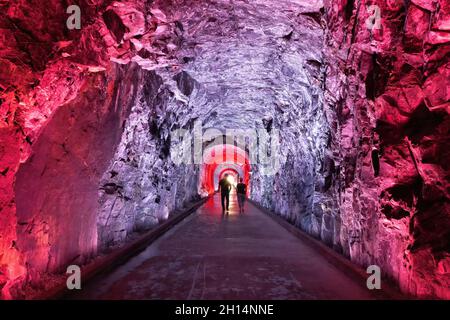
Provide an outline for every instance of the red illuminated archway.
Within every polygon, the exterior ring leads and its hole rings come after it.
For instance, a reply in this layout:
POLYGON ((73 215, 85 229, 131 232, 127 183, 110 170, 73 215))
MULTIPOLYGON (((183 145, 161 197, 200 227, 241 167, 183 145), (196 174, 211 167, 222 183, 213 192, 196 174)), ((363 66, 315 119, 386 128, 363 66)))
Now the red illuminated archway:
POLYGON ((225 174, 230 174, 234 176, 236 178, 240 176, 238 171, 232 168, 228 168, 221 170, 218 176, 220 180, 221 179, 223 178, 225 174))

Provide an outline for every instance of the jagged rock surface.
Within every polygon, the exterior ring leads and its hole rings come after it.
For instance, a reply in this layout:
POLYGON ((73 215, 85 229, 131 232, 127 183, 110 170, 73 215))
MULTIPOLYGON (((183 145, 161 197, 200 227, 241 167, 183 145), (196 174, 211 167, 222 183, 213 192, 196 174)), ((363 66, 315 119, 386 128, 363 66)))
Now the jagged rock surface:
POLYGON ((379 265, 385 274, 399 283, 403 291, 417 296, 449 298, 450 276, 449 269, 450 257, 449 253, 450 227, 448 152, 450 122, 448 113, 450 109, 448 89, 450 85, 448 74, 450 42, 448 20, 450 9, 448 1, 423 1, 399 2, 342 0, 344 1, 326 1, 328 27, 327 48, 328 66, 326 88, 327 109, 337 111, 331 125, 333 131, 331 148, 335 170, 331 191, 339 202, 331 210, 340 226, 333 234, 333 244, 354 261, 365 266, 372 264, 379 265), (373 11, 368 10, 369 5, 377 5, 381 15, 380 28, 369 28, 373 11))
MULTIPOLYGON (((175 99, 176 93, 181 94, 174 79, 168 78, 164 79, 153 71, 145 73, 138 98, 128 118, 122 138, 111 164, 102 179, 100 195, 100 210, 98 218, 99 239, 101 248, 105 249, 113 245, 122 244, 132 233, 147 230, 158 223, 167 219, 170 213, 183 208, 191 202, 199 199, 197 187, 198 183, 199 167, 185 164, 175 165, 170 156, 171 144, 171 130, 181 125, 178 120, 181 114, 187 111, 187 105, 181 100, 175 99)), ((162 72, 166 76, 170 75, 162 72)))

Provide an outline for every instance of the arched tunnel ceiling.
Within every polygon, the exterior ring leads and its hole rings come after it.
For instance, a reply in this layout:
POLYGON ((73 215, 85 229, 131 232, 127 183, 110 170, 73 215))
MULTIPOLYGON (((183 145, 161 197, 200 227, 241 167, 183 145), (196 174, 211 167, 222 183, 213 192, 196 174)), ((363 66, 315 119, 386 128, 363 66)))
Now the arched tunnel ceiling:
MULTIPOLYGON (((189 125, 194 121, 201 124, 203 129, 210 128, 228 131, 232 134, 240 130, 264 129, 270 134, 280 130, 280 150, 273 155, 281 165, 289 156, 296 164, 292 170, 302 175, 300 184, 306 191, 298 201, 305 203, 304 199, 310 199, 313 191, 312 177, 320 165, 318 160, 322 155, 329 135, 328 124, 323 110, 322 73, 324 30, 319 20, 314 19, 312 12, 319 12, 323 5, 321 1, 280 1, 275 11, 273 1, 258 1, 231 3, 221 1, 213 3, 201 2, 187 6, 183 2, 167 8, 161 3, 169 17, 176 17, 187 31, 183 36, 183 43, 177 55, 187 60, 179 74, 174 78, 179 92, 166 108, 177 108, 181 101, 187 104, 187 111, 176 116, 181 126, 189 125)), ((260 182, 254 186, 269 184, 271 177, 264 174, 260 164, 254 163, 255 177, 260 182)), ((208 192, 215 190, 208 181, 208 192)), ((277 167, 270 175, 274 176, 278 171, 277 167)), ((255 190, 256 195, 264 192, 255 190)))

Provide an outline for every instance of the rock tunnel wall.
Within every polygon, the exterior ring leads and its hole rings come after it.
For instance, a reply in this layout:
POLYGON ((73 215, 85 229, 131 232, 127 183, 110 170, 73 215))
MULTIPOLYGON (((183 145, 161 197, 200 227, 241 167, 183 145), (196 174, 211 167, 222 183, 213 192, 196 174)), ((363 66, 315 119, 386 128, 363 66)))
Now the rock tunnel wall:
MULTIPOLYGON (((82 1, 78 3, 82 10, 82 29, 69 31, 66 27, 66 6, 59 1, 15 1, 1 3, 0 34, 1 49, 0 66, 1 103, 0 142, 0 282, 1 298, 25 298, 29 290, 42 289, 47 283, 45 274, 63 271, 68 263, 83 263, 94 256, 103 243, 103 237, 99 236, 97 224, 100 208, 98 201, 104 175, 121 141, 124 130, 130 128, 129 118, 135 115, 134 111, 146 88, 143 83, 152 76, 147 69, 169 59, 169 54, 156 56, 142 53, 145 58, 138 56, 138 47, 142 50, 154 40, 154 32, 163 22, 157 18, 159 12, 150 13, 150 8, 143 3, 113 4, 109 1, 95 3, 82 1), (146 30, 147 34, 132 46, 130 39, 146 30)), ((157 49, 159 44, 151 44, 152 48, 157 49)))
POLYGON ((105 243, 119 242, 136 229, 147 228, 196 196, 199 171, 198 165, 175 167, 168 154, 169 149, 175 150, 176 142, 170 141, 171 131, 181 128, 191 130, 195 123, 200 123, 203 131, 210 129, 229 130, 252 128, 264 130, 269 133, 273 130, 283 130, 283 138, 279 158, 283 165, 278 175, 262 175, 257 165, 253 167, 251 196, 264 205, 280 213, 291 221, 313 232, 320 233, 320 225, 310 213, 313 203, 316 174, 321 165, 320 161, 329 137, 323 106, 323 59, 322 52, 324 29, 319 4, 294 5, 289 1, 280 4, 280 13, 274 14, 270 0, 234 5, 222 0, 214 3, 199 2, 194 5, 189 1, 157 1, 154 5, 163 11, 168 20, 177 19, 176 30, 179 47, 173 54, 182 64, 181 71, 159 69, 149 78, 140 101, 134 108, 112 166, 105 175, 103 183, 115 191, 101 196, 102 208, 99 223, 100 233, 105 235, 105 243), (285 176, 299 176, 298 181, 286 181, 285 176), (295 212, 305 212, 301 217, 295 212), (294 210, 287 210, 293 204, 294 210))
POLYGON ((100 201, 100 209, 98 221, 100 247, 104 249, 122 243, 133 233, 147 230, 158 223, 167 219, 170 213, 183 208, 194 200, 199 200, 198 189, 199 165, 175 164, 171 158, 171 133, 177 128, 187 124, 182 122, 190 119, 182 119, 182 113, 187 114, 189 109, 183 99, 177 99, 175 95, 182 95, 180 88, 188 84, 189 78, 179 84, 172 77, 164 78, 174 73, 158 75, 155 71, 145 72, 139 95, 128 119, 122 139, 110 166, 103 177, 101 184, 100 201))
POLYGON ((109 77, 104 74, 88 76, 75 99, 60 106, 52 115, 40 133, 39 138, 32 145, 32 154, 19 168, 16 175, 15 188, 16 215, 17 220, 15 248, 21 252, 30 267, 29 272, 60 271, 62 266, 69 261, 80 265, 97 252, 97 239, 96 216, 98 209, 98 187, 99 181, 109 162, 121 135, 122 127, 128 116, 130 107, 135 103, 136 87, 139 77, 139 71, 134 67, 128 68, 116 68, 109 77))
POLYGON ((449 251, 448 164, 448 34, 449 7, 444 1, 389 2, 379 1, 279 1, 273 11, 274 1, 186 1, 83 2, 82 30, 65 30, 65 9, 57 0, 45 5, 38 1, 2 3, 0 74, 1 95, 0 150, 0 287, 3 298, 24 297, 24 285, 41 286, 43 274, 57 272, 68 263, 83 263, 98 252, 123 243, 135 232, 146 230, 199 196, 200 165, 175 164, 170 156, 181 142, 172 140, 171 131, 179 129, 192 130, 197 121, 206 129, 258 128, 268 133, 280 130, 279 169, 274 175, 264 175, 258 166, 251 166, 251 197, 362 266, 376 264, 406 292, 421 296, 448 298, 449 251), (367 4, 381 8, 381 29, 367 29, 367 4), (35 20, 42 24, 37 28, 32 27, 35 20))

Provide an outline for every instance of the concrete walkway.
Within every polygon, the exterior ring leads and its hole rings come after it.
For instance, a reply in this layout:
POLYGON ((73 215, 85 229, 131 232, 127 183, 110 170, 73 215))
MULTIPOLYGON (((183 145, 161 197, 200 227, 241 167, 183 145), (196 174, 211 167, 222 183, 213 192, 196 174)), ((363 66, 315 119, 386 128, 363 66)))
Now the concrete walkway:
POLYGON ((238 214, 236 199, 232 194, 231 212, 227 215, 221 215, 220 199, 217 194, 202 207, 151 245, 146 250, 106 277, 98 279, 84 287, 79 298, 88 299, 275 299, 374 299, 371 293, 365 286, 365 280, 352 278, 335 267, 313 249, 279 225, 271 218, 249 203, 245 214, 238 214))

